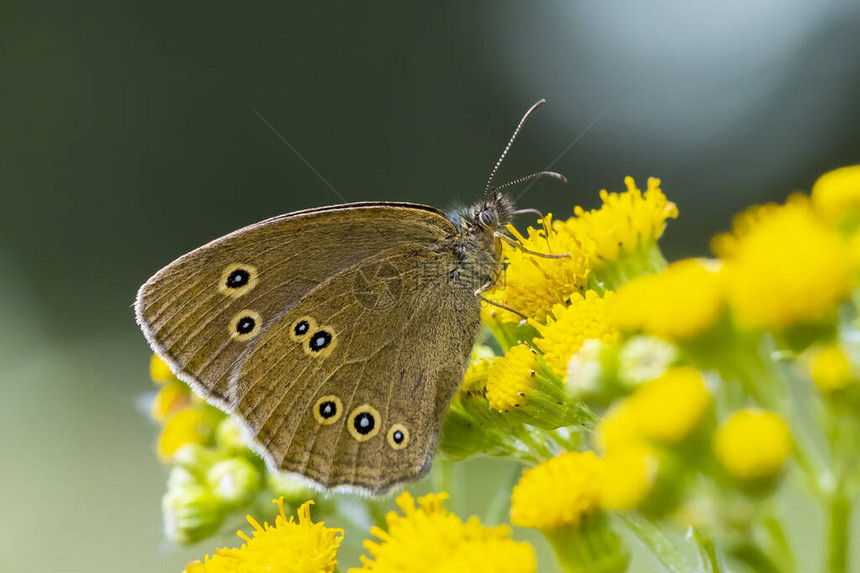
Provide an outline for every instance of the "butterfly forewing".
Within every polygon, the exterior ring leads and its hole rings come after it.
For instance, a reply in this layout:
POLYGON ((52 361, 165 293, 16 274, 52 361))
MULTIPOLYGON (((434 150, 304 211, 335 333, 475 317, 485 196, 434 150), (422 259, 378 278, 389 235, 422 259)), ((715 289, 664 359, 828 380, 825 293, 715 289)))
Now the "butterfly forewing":
POLYGON ((200 395, 223 407, 230 407, 226 399, 233 371, 258 337, 284 313, 325 280, 367 257, 404 243, 432 244, 452 233, 452 226, 439 211, 419 205, 383 203, 363 203, 298 212, 264 221, 222 237, 181 257, 157 273, 141 287, 135 304, 137 319, 153 348, 183 380, 190 383, 200 395))

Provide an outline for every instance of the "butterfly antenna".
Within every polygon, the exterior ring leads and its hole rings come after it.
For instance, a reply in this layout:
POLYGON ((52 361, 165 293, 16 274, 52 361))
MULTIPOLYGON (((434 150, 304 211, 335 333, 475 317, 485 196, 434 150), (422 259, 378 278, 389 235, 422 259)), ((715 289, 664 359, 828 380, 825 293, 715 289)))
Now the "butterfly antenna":
POLYGON ((491 172, 486 184, 484 192, 485 196, 492 192, 492 183, 497 172, 500 166, 525 123, 534 111, 546 102, 546 100, 542 98, 528 109, 520 121, 491 172))
POLYGON ((565 183, 568 181, 564 176, 556 172, 550 171, 542 171, 540 172, 534 173, 506 183, 501 185, 490 188, 490 192, 495 192, 510 187, 539 178, 543 178, 547 177, 559 180, 565 183))

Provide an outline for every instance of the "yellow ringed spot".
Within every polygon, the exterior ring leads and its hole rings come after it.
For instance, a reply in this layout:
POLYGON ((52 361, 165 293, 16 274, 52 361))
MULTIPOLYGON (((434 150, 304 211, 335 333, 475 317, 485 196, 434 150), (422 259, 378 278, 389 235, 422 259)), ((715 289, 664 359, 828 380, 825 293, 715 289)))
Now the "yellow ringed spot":
POLYGON ((230 322, 229 331, 231 338, 237 341, 244 341, 252 339, 260 333, 262 326, 262 318, 258 312, 248 309, 237 312, 230 322))
POLYGON ((389 429, 386 437, 389 444, 394 450, 400 450, 405 448, 409 442, 409 433, 407 428, 403 425, 398 423, 399 424, 393 424, 389 429))
POLYGON ((235 263, 226 267, 222 273, 218 285, 218 289, 222 294, 236 298, 244 295, 248 293, 257 285, 258 279, 258 273, 257 268, 249 264, 235 263))
POLYGON ((322 325, 311 331, 311 334, 301 343, 306 354, 315 357, 325 357, 329 356, 337 345, 337 335, 333 329, 326 325, 322 325))
POLYGON ((366 441, 378 434, 381 423, 381 418, 378 411, 373 407, 368 404, 362 404, 354 409, 349 416, 347 427, 353 438, 360 442, 366 441))
POLYGON ((293 322, 290 327, 289 335, 292 340, 296 342, 301 342, 311 333, 317 331, 317 322, 311 316, 302 316, 293 322))
POLYGON ((328 425, 333 424, 341 418, 343 410, 342 401, 337 396, 331 395, 327 395, 318 399, 314 405, 313 410, 313 414, 317 422, 323 425, 328 425))

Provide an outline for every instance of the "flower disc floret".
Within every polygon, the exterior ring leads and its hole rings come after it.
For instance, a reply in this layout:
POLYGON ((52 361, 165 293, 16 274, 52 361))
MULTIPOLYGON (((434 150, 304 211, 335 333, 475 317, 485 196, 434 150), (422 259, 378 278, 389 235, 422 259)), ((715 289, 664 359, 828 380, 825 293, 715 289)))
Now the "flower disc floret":
POLYGON ((464 522, 457 516, 444 510, 441 505, 447 494, 432 494, 419 498, 417 506, 410 493, 404 492, 395 500, 404 515, 392 511, 386 515, 387 530, 373 526, 370 531, 379 541, 366 540, 363 545, 371 557, 361 556, 362 568, 350 569, 350 573, 372 572, 381 573, 431 573, 439 571, 454 573, 531 573, 536 571, 536 560, 533 548, 528 544, 511 540, 511 528, 504 526, 484 527, 475 516, 464 522))
POLYGON ((778 414, 754 408, 737 411, 729 417, 717 432, 714 441, 714 448, 717 458, 730 475, 743 480, 753 480, 772 477, 781 471, 792 450, 792 440, 788 424, 778 414))
POLYGON ((717 262, 687 259, 672 264, 659 273, 638 277, 620 287, 611 319, 623 330, 641 333, 673 341, 685 340, 703 334, 717 322, 724 305, 724 289, 717 262))
POLYGON ((571 296, 569 305, 555 305, 552 310, 552 316, 547 318, 546 326, 532 320, 531 324, 540 332, 540 338, 535 338, 534 343, 543 353, 547 362, 559 376, 565 375, 570 358, 579 351, 586 340, 594 339, 607 344, 617 344, 620 335, 611 318, 611 307, 614 303, 615 293, 608 291, 602 298, 594 290, 589 290, 583 295, 576 293, 571 296))
POLYGON ((592 452, 569 452, 549 459, 535 467, 525 471, 512 493, 511 521, 514 525, 540 529, 552 529, 580 523, 583 519, 599 510, 602 485, 606 470, 604 461, 592 452))
POLYGON ((264 571, 270 573, 331 573, 335 570, 337 550, 343 538, 343 530, 325 527, 323 522, 314 523, 311 519, 309 505, 314 502, 307 501, 298 509, 298 522, 291 516, 287 519, 282 498, 274 501, 278 505, 279 513, 271 527, 267 522, 261 525, 249 515, 247 519, 254 529, 250 537, 241 531, 237 533, 245 542, 240 548, 220 548, 215 555, 206 557, 204 561, 197 561, 189 564, 183 573, 258 573, 264 571))
POLYGON ((851 287, 851 258, 846 245, 836 232, 825 225, 812 211, 807 201, 796 199, 779 208, 770 209, 744 234, 738 237, 726 261, 727 285, 730 306, 740 322, 750 326, 780 331, 793 325, 824 322, 832 319, 839 304, 848 297, 851 287))
POLYGON ((537 365, 537 356, 535 351, 524 343, 511 348, 504 356, 495 358, 487 371, 486 386, 486 396, 490 406, 496 410, 505 412, 522 405, 526 401, 526 396, 534 390, 537 365))

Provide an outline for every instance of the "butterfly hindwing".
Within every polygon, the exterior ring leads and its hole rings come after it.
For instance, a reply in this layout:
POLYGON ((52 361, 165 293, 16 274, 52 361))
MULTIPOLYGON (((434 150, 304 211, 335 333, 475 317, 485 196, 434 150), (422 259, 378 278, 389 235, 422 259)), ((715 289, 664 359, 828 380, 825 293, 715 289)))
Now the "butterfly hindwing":
POLYGON ((457 265, 451 253, 409 243, 368 259, 322 283, 269 328, 244 360, 235 385, 235 411, 271 467, 305 476, 326 487, 348 485, 379 493, 394 484, 421 476, 429 467, 447 405, 460 384, 480 318, 479 304, 472 291, 450 283, 449 269, 457 265))
POLYGON ((228 411, 234 407, 227 399, 237 369, 258 338, 310 292, 331 277, 364 259, 403 244, 434 244, 449 236, 454 228, 441 212, 425 206, 399 203, 357 203, 293 213, 264 221, 224 236, 179 258, 152 277, 139 290, 135 306, 138 321, 152 347, 171 367, 178 376, 190 384, 201 396, 228 411))

